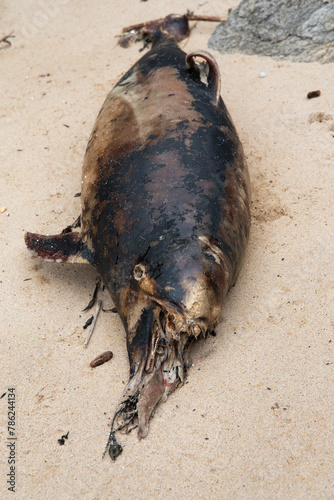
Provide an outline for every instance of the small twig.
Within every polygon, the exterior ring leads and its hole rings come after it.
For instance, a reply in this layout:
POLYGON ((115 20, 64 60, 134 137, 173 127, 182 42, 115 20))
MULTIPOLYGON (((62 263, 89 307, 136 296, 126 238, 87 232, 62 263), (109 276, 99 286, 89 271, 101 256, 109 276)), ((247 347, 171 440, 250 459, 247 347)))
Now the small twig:
POLYGON ((185 16, 188 20, 197 21, 220 22, 226 22, 226 20, 227 19, 216 16, 205 16, 190 14, 186 14, 186 16, 185 16))
POLYGON ((94 318, 91 326, 87 334, 87 336, 84 345, 85 349, 87 347, 94 330, 99 313, 101 308, 102 302, 103 301, 99 299, 96 305, 96 308, 94 314, 94 318))

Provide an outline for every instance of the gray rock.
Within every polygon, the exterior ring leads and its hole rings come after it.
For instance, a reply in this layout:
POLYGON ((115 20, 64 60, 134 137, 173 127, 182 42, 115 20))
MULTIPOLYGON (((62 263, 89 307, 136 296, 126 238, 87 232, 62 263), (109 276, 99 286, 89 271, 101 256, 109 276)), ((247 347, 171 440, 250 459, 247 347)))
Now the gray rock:
POLYGON ((304 62, 318 61, 322 63, 334 62, 334 0, 243 0, 237 9, 231 13, 226 23, 219 24, 209 42, 210 47, 223 53, 240 52, 268 56, 281 59, 290 58, 295 61, 304 62))

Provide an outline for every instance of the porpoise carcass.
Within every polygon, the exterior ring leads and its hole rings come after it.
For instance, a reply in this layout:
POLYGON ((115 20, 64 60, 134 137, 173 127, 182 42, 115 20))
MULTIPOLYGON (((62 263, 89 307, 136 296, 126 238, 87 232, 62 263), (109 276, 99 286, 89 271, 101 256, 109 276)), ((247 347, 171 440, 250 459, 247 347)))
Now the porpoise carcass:
MULTIPOLYGON (((26 246, 39 257, 56 262, 90 263, 97 269, 114 302, 125 328, 130 366, 130 378, 116 413, 119 428, 134 422, 134 417, 138 417, 138 437, 143 438, 147 435, 150 416, 156 405, 184 381, 188 350, 193 339, 205 336, 215 328, 227 293, 237 278, 244 255, 250 228, 250 193, 248 172, 241 144, 229 114, 220 96, 220 75, 216 60, 207 52, 197 51, 186 54, 177 45, 175 32, 159 22, 154 30, 152 47, 121 79, 107 97, 97 118, 88 143, 83 164, 81 231, 52 236, 25 233, 26 246), (201 58, 206 64, 197 64, 194 58, 201 58)), ((167 21, 173 27, 173 18, 167 21)))

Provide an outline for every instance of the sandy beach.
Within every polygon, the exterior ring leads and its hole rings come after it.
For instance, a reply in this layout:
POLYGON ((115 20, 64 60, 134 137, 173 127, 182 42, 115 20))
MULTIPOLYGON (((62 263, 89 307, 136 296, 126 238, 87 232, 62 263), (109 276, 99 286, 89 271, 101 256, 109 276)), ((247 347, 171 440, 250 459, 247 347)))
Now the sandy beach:
MULTIPOLYGON (((197 14, 225 16, 239 1, 170 2, 103 0, 97 3, 85 0, 1 1, 0 38, 13 32, 12 46, 0 51, 1 104, 0 109, 0 254, 1 258, 0 395, 0 498, 14 498, 8 482, 11 437, 8 431, 9 394, 15 394, 15 499, 207 499, 334 499, 334 222, 333 194, 334 178, 334 64, 297 63, 235 53, 224 55, 210 49, 220 66, 222 81, 222 96, 234 120, 247 157, 252 186, 252 230, 246 257, 239 279, 227 298, 216 334, 195 344, 187 382, 156 409, 147 438, 139 442, 135 433, 119 438, 124 450, 115 463, 102 458, 112 416, 129 376, 124 327, 116 313, 101 313, 89 346, 85 350, 83 326, 92 313, 82 311, 92 296, 98 273, 91 267, 46 263, 31 256, 24 245, 24 231, 55 235, 77 218, 80 212, 81 167, 88 138, 105 96, 142 53, 138 43, 125 50, 116 44, 122 27, 190 9, 197 14), (111 361, 92 370, 90 363, 96 356, 109 349, 115 354, 111 361), (319 98, 307 99, 308 91, 322 90, 319 98), (68 433, 68 438, 62 446, 57 440, 68 433)), ((184 51, 206 49, 216 23, 192 23, 191 37, 180 44, 184 51)), ((109 296, 104 292, 104 308, 114 307, 109 296)))

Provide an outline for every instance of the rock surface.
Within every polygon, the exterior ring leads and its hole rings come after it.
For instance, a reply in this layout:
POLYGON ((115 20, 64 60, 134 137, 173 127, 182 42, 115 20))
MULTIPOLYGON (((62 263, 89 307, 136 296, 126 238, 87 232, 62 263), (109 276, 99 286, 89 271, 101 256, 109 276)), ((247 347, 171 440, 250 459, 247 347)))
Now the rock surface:
POLYGON ((238 52, 268 56, 281 59, 290 58, 295 61, 302 62, 317 61, 323 63, 334 62, 334 1, 328 0, 243 0, 237 9, 233 11, 226 22, 219 25, 210 39, 209 47, 225 53, 238 52))

